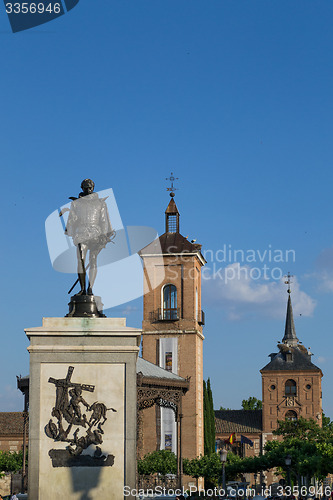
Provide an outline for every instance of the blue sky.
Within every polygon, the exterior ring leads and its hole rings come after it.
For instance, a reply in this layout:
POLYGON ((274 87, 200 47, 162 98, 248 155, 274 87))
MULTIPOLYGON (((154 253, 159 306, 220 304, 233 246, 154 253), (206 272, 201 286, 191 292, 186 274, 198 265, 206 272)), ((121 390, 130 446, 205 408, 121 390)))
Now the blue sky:
MULTIPOLYGON (((29 373, 28 344, 23 328, 41 325, 42 316, 63 316, 67 311, 67 292, 73 277, 52 271, 45 240, 44 223, 48 215, 78 193, 82 178, 93 177, 97 190, 113 188, 124 225, 145 225, 164 232, 164 211, 168 202, 165 179, 172 170, 179 179, 176 201, 181 214, 181 232, 215 254, 225 246, 241 250, 294 249, 296 261, 277 263, 282 272, 294 274, 293 299, 297 335, 314 354, 313 361, 323 369, 323 404, 325 412, 333 418, 332 365, 333 238, 332 221, 333 3, 328 1, 291 0, 120 0, 116 1, 82 0, 70 13, 38 28, 12 35, 4 10, 0 11, 1 110, 0 133, 2 184, 2 329, 0 411, 20 410, 24 404, 16 388, 15 375, 29 373)), ((211 378, 215 405, 240 408, 242 399, 254 395, 260 398, 261 384, 259 372, 283 335, 287 294, 285 285, 273 279, 239 279, 226 284, 218 276, 203 282, 203 308, 206 313, 204 356, 204 375, 211 378)), ((106 312, 111 316, 126 316, 129 325, 141 327, 142 301, 137 300, 106 312)), ((214 267, 236 266, 235 262, 216 262, 207 262, 209 277, 214 267)), ((239 262, 246 270, 263 265, 257 262, 239 262)))

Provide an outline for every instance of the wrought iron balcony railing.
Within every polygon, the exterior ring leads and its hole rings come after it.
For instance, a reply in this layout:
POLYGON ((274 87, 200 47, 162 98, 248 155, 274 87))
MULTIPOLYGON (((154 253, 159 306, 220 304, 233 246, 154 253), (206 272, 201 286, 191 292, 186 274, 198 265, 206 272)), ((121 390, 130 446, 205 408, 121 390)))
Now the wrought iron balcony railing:
POLYGON ((153 311, 150 312, 150 321, 176 321, 180 319, 180 308, 174 308, 166 309, 158 308, 157 310, 153 311))
MULTIPOLYGON (((180 310, 180 308, 171 308, 167 309, 159 308, 158 309, 150 312, 150 321, 155 321, 153 322, 162 321, 176 321, 180 319, 181 319, 180 310)), ((205 323, 205 314, 203 310, 202 310, 198 312, 197 320, 199 325, 204 325, 205 323)))

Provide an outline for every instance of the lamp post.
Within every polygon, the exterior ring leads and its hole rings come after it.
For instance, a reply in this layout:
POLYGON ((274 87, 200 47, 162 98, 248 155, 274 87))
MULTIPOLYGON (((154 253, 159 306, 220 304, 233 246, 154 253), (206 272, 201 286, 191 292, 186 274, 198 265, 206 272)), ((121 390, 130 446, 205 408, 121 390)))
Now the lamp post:
POLYGON ((254 475, 255 489, 255 496, 257 492, 257 472, 255 472, 254 475))
POLYGON ((224 496, 226 496, 226 488, 225 469, 225 465, 227 458, 227 451, 223 446, 223 449, 220 449, 220 460, 222 464, 222 488, 224 492, 224 496))
POLYGON ((287 486, 289 486, 291 487, 290 475, 291 457, 289 454, 285 457, 285 464, 287 468, 287 486))

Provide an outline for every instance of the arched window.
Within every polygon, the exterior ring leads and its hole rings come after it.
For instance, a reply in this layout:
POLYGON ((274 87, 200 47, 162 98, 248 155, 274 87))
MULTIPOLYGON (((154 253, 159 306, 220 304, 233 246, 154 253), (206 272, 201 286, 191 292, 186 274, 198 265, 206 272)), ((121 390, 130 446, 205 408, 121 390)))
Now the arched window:
POLYGON ((171 284, 164 285, 163 294, 163 320, 173 320, 178 319, 177 310, 177 290, 176 286, 171 284))
POLYGON ((285 420, 288 421, 297 421, 297 413, 294 411, 290 410, 286 412, 285 416, 285 420))
POLYGON ((288 396, 295 396, 296 394, 296 388, 297 386, 295 381, 291 379, 288 379, 285 384, 285 395, 288 396))

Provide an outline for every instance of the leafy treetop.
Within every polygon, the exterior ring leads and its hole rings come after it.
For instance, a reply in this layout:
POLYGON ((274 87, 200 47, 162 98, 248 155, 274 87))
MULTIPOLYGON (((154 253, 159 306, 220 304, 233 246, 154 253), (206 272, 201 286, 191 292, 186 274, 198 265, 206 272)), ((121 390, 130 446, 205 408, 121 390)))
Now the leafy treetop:
POLYGON ((249 398, 242 401, 242 408, 245 410, 255 410, 262 409, 262 401, 258 399, 255 397, 249 397, 249 398))

